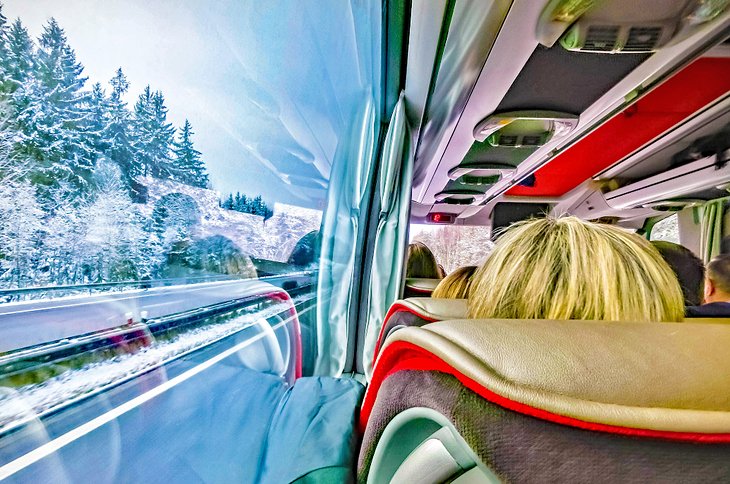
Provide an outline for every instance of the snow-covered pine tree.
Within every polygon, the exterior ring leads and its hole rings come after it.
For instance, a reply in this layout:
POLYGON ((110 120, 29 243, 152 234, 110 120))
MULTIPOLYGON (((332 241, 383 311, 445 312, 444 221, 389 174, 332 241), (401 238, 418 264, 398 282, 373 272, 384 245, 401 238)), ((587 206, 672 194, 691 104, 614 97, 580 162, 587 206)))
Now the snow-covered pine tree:
POLYGON ((4 33, 5 52, 0 61, 4 73, 6 77, 3 83, 3 92, 12 93, 19 87, 23 85, 32 74, 34 63, 34 44, 28 32, 18 18, 12 24, 4 33))
POLYGON ((135 103, 134 116, 134 135, 135 163, 142 175, 163 179, 169 179, 173 177, 171 154, 172 145, 174 140, 174 128, 171 123, 167 122, 167 108, 164 103, 164 96, 160 91, 152 92, 148 85, 135 103))
POLYGON ((92 86, 92 90, 88 100, 87 112, 88 116, 84 127, 86 135, 86 143, 96 151, 96 158, 107 152, 109 144, 104 135, 105 128, 108 124, 109 112, 108 100, 104 91, 100 83, 96 83, 92 86))
POLYGON ((124 98, 129 88, 129 83, 121 68, 118 68, 110 83, 112 89, 108 101, 108 118, 102 137, 108 145, 105 153, 107 157, 118 165, 121 171, 123 180, 132 194, 135 195, 135 185, 134 178, 142 173, 141 167, 135 164, 135 158, 132 122, 132 118, 124 98))
POLYGON ((193 131, 190 122, 186 119, 184 124, 180 131, 179 140, 175 142, 173 150, 174 154, 174 179, 186 184, 202 188, 207 188, 209 183, 208 176, 205 169, 205 166, 201 158, 201 153, 195 149, 192 140, 193 131))
POLYGON ((88 189, 97 154, 87 136, 89 93, 83 90, 87 78, 82 76, 83 66, 77 61, 74 50, 68 45, 65 32, 52 17, 40 35, 35 76, 34 90, 28 107, 35 121, 30 133, 30 140, 37 163, 32 179, 38 185, 52 189, 64 181, 70 183, 79 196, 88 189))
POLYGON ((252 200, 250 210, 249 208, 249 213, 256 215, 264 216, 266 207, 261 196, 259 195, 252 200))
POLYGON ((167 114, 168 110, 165 104, 163 95, 160 91, 156 91, 152 96, 153 132, 152 143, 150 147, 153 158, 152 172, 152 176, 163 179, 172 177, 174 170, 172 162, 171 152, 174 140, 174 136, 175 130, 171 123, 167 123, 167 114))
POLYGON ((4 37, 6 48, 4 57, 0 59, 4 75, 0 87, 4 96, 7 96, 9 122, 8 129, 14 131, 12 151, 12 157, 15 162, 27 166, 34 160, 33 153, 34 149, 31 139, 31 135, 34 131, 34 122, 33 112, 30 108, 32 98, 34 79, 32 75, 35 63, 34 44, 28 32, 18 19, 7 30, 4 37))
POLYGON ((151 155, 148 151, 148 147, 152 141, 152 92, 148 84, 139 96, 134 108, 132 124, 134 138, 132 145, 134 151, 133 166, 132 174, 137 175, 146 176, 150 174, 150 170, 152 163, 151 155))

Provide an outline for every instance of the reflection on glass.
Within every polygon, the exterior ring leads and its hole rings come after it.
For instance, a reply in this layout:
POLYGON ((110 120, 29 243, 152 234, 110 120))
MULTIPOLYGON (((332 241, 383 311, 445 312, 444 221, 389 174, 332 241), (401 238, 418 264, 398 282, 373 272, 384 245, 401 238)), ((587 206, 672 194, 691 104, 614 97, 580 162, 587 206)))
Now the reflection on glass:
POLYGON ((47 426, 49 440, 108 409, 89 404, 111 398, 110 408, 171 383, 191 365, 233 350, 227 367, 255 370, 287 383, 312 368, 317 335, 315 313, 323 211, 337 154, 375 151, 350 139, 355 121, 378 92, 380 69, 379 46, 370 38, 381 18, 379 5, 356 2, 187 2, 110 0, 104 2, 3 0, 0 6, 0 396, 0 438, 31 428, 47 426), (78 406, 77 415, 66 424, 64 411, 78 406))

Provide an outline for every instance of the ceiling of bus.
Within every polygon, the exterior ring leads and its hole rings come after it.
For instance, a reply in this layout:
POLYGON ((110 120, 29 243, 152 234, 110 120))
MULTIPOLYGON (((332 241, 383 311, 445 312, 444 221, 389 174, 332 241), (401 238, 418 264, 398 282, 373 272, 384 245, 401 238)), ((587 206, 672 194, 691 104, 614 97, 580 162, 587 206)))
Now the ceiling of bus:
POLYGON ((569 148, 535 173, 535 182, 533 187, 517 186, 508 191, 507 195, 541 197, 554 197, 561 196, 596 174, 620 160, 652 139, 726 93, 730 90, 730 58, 701 58, 689 65, 657 88, 569 148))
POLYGON ((496 112, 504 112, 520 110, 551 110, 574 114, 580 114, 610 88, 650 56, 646 54, 626 54, 616 55, 567 51, 558 43, 551 48, 538 46, 522 70, 497 108, 496 112))
MULTIPOLYGON (((643 110, 649 94, 622 113, 623 118, 631 121, 606 137, 589 139, 595 128, 613 110, 625 103, 634 88, 663 78, 688 59, 697 56, 725 31, 730 16, 725 15, 722 20, 688 40, 652 53, 603 54, 567 51, 558 41, 551 49, 538 44, 534 36, 535 23, 545 3, 515 0, 491 49, 487 48, 490 32, 470 30, 464 35, 473 42, 481 41, 480 49, 469 50, 458 29, 449 28, 444 50, 449 53, 436 71, 436 77, 421 127, 414 168, 414 195, 413 214, 417 219, 430 211, 458 212, 460 224, 489 224, 492 207, 506 196, 531 198, 537 201, 556 200, 626 155, 615 151, 635 139, 637 144, 631 151, 651 139, 653 130, 662 130, 679 122, 717 97, 719 91, 727 90, 723 80, 714 79, 701 89, 690 96, 675 90, 663 103, 675 103, 671 113, 661 113, 663 106, 651 106, 658 116, 671 120, 666 125, 649 121, 640 115, 634 119, 636 106, 643 110), (551 110, 580 116, 579 127, 572 136, 591 140, 585 143, 577 142, 560 153, 550 146, 566 146, 565 140, 542 148, 512 148, 474 141, 472 131, 478 122, 492 114, 519 110, 551 110), (444 190, 467 187, 448 178, 448 171, 466 161, 498 162, 519 166, 518 178, 507 178, 496 186, 484 186, 479 189, 489 194, 493 202, 470 206, 434 203, 435 194, 444 190), (482 71, 478 76, 475 70, 481 64, 482 71), (529 173, 538 167, 532 176, 525 178, 529 173)), ((729 78, 727 60, 694 76, 692 82, 682 81, 683 89, 695 91, 700 82, 695 78, 705 76, 729 78)), ((470 19, 470 27, 490 24, 484 14, 478 21, 470 19)), ((455 10, 452 21, 465 18, 455 10)))
MULTIPOLYGON (((496 113, 521 110, 549 110, 578 115, 649 56, 648 54, 606 55, 567 51, 559 43, 551 48, 538 46, 498 106, 496 113)), ((538 148, 517 148, 493 146, 486 142, 475 141, 461 162, 480 161, 504 163, 516 166, 529 157, 538 148)), ((433 183, 441 183, 440 188, 445 190, 463 187, 458 181, 434 179, 433 183)), ((482 186, 480 190, 485 191, 490 187, 482 186)))

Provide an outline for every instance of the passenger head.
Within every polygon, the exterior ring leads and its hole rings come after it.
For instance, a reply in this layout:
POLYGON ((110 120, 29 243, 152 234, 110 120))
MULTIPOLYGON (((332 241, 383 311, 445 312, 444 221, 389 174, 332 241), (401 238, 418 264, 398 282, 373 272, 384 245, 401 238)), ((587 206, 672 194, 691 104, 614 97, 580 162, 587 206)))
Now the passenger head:
POLYGON ((656 250, 645 239, 612 226, 586 222, 574 217, 533 219, 512 225, 498 240, 489 258, 474 274, 469 299, 469 316, 477 318, 568 319, 631 321, 682 321, 684 310, 682 292, 675 275, 656 250))
POLYGON ((465 266, 455 270, 441 281, 432 293, 432 298, 463 299, 467 298, 471 284, 472 277, 477 267, 475 266, 465 266))
POLYGON ((704 294, 705 303, 722 302, 730 302, 730 254, 723 254, 716 257, 709 262, 707 266, 704 294))
POLYGON ((406 268, 406 278, 425 278, 440 279, 441 277, 436 259, 430 249, 424 244, 420 242, 415 242, 408 245, 406 268))
POLYGON ((659 252, 662 257, 674 272, 678 279, 684 296, 685 305, 690 306, 694 306, 702 304, 703 296, 703 287, 705 275, 705 268, 703 262, 693 252, 681 245, 666 241, 652 241, 651 243, 659 252))

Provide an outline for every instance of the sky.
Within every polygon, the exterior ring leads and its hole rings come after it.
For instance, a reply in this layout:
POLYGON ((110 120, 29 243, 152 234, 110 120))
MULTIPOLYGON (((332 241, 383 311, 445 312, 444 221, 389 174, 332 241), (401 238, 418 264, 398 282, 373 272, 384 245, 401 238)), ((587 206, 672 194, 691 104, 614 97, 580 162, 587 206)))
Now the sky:
POLYGON ((280 10, 282 1, 265 1, 266 9, 259 8, 263 3, 250 1, 162 0, 1 0, 4 14, 11 20, 19 17, 35 39, 51 16, 63 27, 91 85, 99 81, 105 86, 120 66, 130 82, 129 107, 147 84, 164 93, 169 110, 168 119, 179 128, 187 117, 193 125, 195 147, 202 152, 214 188, 224 193, 240 191, 250 195, 262 194, 267 202, 280 202, 321 209, 330 165, 347 126, 352 105, 370 74, 359 69, 360 56, 354 34, 347 29, 353 14, 347 2, 331 3, 327 11, 290 3, 298 8, 280 10), (320 22, 324 13, 329 23, 320 22))

